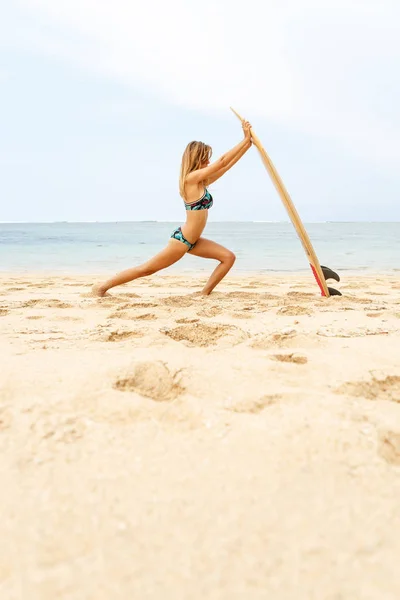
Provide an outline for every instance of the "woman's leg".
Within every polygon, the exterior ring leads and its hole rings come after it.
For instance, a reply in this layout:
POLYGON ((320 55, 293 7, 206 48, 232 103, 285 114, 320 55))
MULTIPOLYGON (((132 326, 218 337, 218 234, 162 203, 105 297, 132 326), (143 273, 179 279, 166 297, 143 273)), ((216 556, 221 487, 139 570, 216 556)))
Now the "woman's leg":
POLYGON ((165 248, 155 256, 145 263, 136 267, 122 271, 101 285, 95 286, 92 292, 99 296, 104 296, 107 291, 113 287, 126 283, 138 278, 148 276, 170 266, 182 258, 188 252, 188 246, 177 240, 171 239, 165 248))
POLYGON ((229 271, 235 262, 236 258, 234 253, 217 243, 204 238, 200 238, 193 249, 189 251, 190 254, 204 258, 216 259, 220 262, 211 275, 202 292, 205 295, 209 295, 211 292, 229 271))

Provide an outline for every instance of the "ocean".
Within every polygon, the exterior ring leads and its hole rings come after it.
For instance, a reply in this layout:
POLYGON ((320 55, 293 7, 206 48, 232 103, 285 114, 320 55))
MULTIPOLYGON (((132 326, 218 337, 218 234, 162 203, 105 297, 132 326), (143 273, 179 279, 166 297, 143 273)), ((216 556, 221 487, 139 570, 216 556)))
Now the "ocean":
MULTIPOLYGON (((110 273, 139 264, 152 256, 163 248, 177 223, 164 222, 66 223, 0 223, 0 271, 23 273, 31 272, 62 273, 110 273)), ((304 223, 321 263, 339 272, 381 272, 392 273, 400 271, 400 222, 382 223, 332 222, 333 223, 304 223)), ((233 272, 301 272, 309 269, 305 254, 291 222, 270 223, 262 222, 208 222, 204 236, 214 240, 235 252, 237 259, 233 272)), ((171 273, 201 271, 210 271, 212 265, 207 260, 187 255, 166 271, 171 273)))

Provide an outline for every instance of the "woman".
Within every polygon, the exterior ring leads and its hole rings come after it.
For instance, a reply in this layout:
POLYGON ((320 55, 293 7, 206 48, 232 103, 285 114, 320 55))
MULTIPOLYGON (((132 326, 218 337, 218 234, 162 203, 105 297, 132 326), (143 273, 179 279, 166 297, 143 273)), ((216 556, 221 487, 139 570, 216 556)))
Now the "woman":
POLYGON ((202 295, 208 295, 230 270, 235 261, 235 255, 229 250, 220 245, 201 236, 206 224, 209 210, 213 203, 213 199, 206 186, 212 184, 233 167, 251 146, 250 124, 246 120, 242 124, 244 137, 242 141, 210 165, 211 147, 201 142, 194 141, 188 144, 183 154, 179 180, 180 194, 184 200, 186 211, 186 222, 182 227, 178 227, 172 234, 168 244, 162 251, 145 263, 141 265, 121 272, 101 285, 94 286, 93 291, 97 296, 103 297, 110 288, 132 281, 138 278, 148 276, 168 267, 182 258, 186 253, 205 258, 217 259, 220 263, 214 270, 202 291, 202 295))

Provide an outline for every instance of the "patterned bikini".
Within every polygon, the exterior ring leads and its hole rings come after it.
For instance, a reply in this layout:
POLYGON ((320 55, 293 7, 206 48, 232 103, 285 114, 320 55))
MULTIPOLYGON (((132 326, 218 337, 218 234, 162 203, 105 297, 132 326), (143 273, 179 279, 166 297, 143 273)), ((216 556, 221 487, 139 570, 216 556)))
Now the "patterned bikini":
MULTIPOLYGON (((205 192, 201 198, 193 203, 189 204, 185 202, 185 209, 193 211, 194 210, 207 210, 212 207, 213 203, 213 199, 211 195, 205 187, 205 192)), ((170 237, 184 243, 188 246, 189 250, 191 250, 195 247, 196 243, 190 243, 184 236, 181 230, 181 226, 174 230, 174 231, 170 237)))

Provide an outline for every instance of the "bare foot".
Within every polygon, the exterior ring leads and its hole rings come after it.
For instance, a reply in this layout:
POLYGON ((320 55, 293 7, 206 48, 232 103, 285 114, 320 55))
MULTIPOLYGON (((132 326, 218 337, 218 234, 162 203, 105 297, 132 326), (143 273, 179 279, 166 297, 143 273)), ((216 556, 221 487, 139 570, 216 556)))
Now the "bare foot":
POLYGON ((92 295, 98 297, 103 297, 107 295, 109 295, 106 290, 104 290, 103 286, 99 285, 94 285, 92 289, 92 295))

